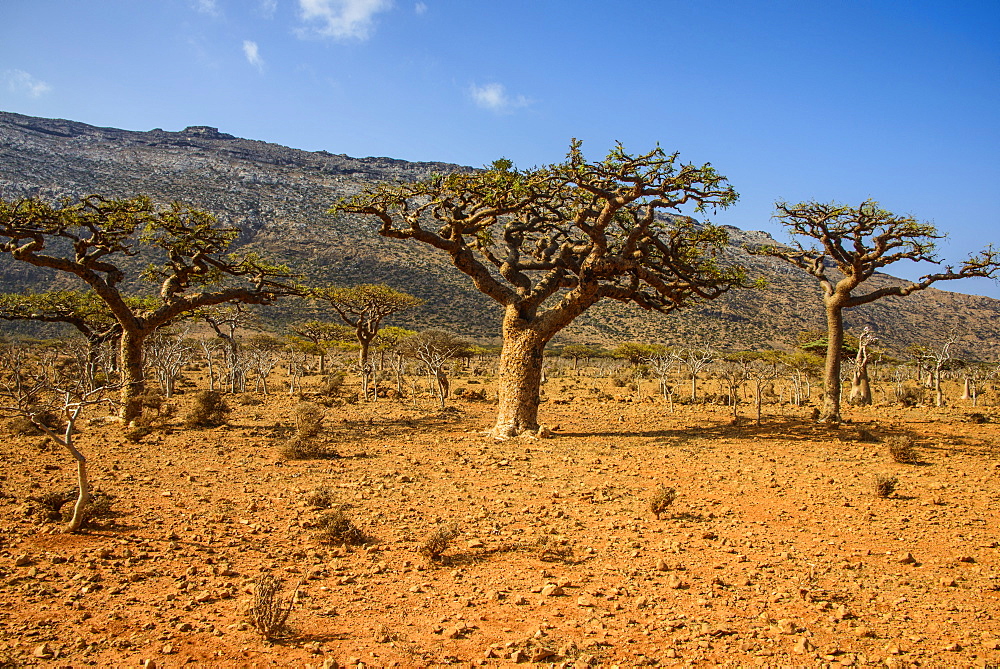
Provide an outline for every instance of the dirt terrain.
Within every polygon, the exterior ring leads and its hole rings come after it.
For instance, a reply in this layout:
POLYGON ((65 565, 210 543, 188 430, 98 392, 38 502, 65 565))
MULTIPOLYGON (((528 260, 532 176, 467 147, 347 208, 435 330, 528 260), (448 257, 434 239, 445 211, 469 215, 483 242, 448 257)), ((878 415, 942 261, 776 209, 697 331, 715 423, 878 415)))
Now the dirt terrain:
POLYGON ((258 405, 251 394, 227 398, 234 408, 228 425, 202 431, 179 427, 192 393, 178 395, 179 418, 136 444, 123 439, 120 427, 97 419, 84 426, 79 443, 89 458, 95 487, 116 497, 114 521, 73 537, 29 514, 29 496, 72 488, 75 472, 69 457, 38 436, 5 436, 0 448, 0 666, 407 666, 544 664, 554 666, 998 666, 1000 659, 1000 411, 993 407, 897 408, 846 409, 847 423, 838 429, 814 424, 809 406, 765 405, 763 425, 732 422, 728 406, 667 404, 596 378, 550 378, 541 414, 553 436, 498 442, 481 436, 493 419, 493 403, 454 400, 440 413, 430 397, 327 407, 325 441, 338 457, 286 461, 281 455, 298 399, 278 393, 258 405), (267 572, 284 580, 286 596, 299 587, 286 638, 266 642, 245 618, 255 580, 267 572), (321 542, 314 491, 325 490, 372 542, 355 548, 321 542), (438 561, 420 552, 430 531, 453 523, 461 530, 438 561), (919 463, 898 465, 888 456, 885 439, 908 434, 918 447, 919 463), (657 520, 649 501, 660 484, 677 489, 677 498, 657 520), (897 477, 896 492, 886 499, 874 495, 878 475, 897 477))

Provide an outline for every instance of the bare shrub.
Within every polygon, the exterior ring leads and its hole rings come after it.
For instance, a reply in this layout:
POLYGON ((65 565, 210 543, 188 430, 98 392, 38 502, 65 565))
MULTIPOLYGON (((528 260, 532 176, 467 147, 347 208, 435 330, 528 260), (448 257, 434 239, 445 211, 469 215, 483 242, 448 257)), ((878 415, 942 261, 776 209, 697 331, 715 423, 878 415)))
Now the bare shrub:
POLYGON ((351 546, 363 545, 370 542, 371 538, 363 531, 357 527, 343 509, 336 509, 323 514, 318 518, 319 540, 330 543, 351 546))
POLYGON ((659 485, 650 500, 650 508, 658 520, 661 518, 661 514, 665 513, 670 505, 675 501, 677 494, 675 488, 659 485))
POLYGON ((320 509, 329 509, 334 506, 336 499, 336 493, 334 489, 324 486, 313 491, 307 494, 304 501, 310 506, 320 509))
POLYGON ((874 487, 874 493, 876 497, 883 498, 888 498, 895 492, 898 481, 897 477, 890 477, 878 475, 875 480, 874 487))
POLYGON ((925 402, 926 391, 921 387, 903 386, 895 391, 896 400, 901 403, 904 407, 914 407, 925 402))
POLYGON ((28 514, 44 522, 55 521, 62 521, 62 507, 73 498, 66 493, 53 491, 49 491, 37 495, 28 497, 28 514))
POLYGON ((293 435, 281 448, 280 454, 283 459, 290 460, 308 460, 328 458, 334 458, 339 455, 335 450, 322 443, 310 440, 304 441, 293 435))
POLYGON ((457 524, 449 523, 438 526, 427 535, 420 548, 420 553, 432 561, 436 561, 440 560, 443 554, 448 548, 453 540, 460 535, 460 530, 457 524))
MULTIPOLYGON (((91 494, 90 499, 83 512, 83 526, 95 527, 100 524, 98 521, 104 521, 112 519, 119 515, 117 510, 113 508, 116 497, 110 494, 100 490, 94 490, 91 494)), ((63 513, 63 520, 69 522, 72 517, 72 511, 63 513)), ((78 493, 75 488, 70 494, 70 500, 77 498, 78 493)))
POLYGON ((294 605, 296 590, 285 599, 281 595, 284 582, 266 574, 259 577, 254 584, 254 599, 247 611, 248 620, 253 626, 265 639, 270 640, 284 636, 288 636, 290 632, 287 621, 294 605))
POLYGON ((890 456, 894 462, 905 464, 913 464, 918 462, 918 455, 910 437, 903 435, 895 435, 886 440, 890 456))
POLYGON ((164 429, 169 421, 176 415, 177 407, 174 403, 167 401, 161 393, 155 389, 151 389, 139 396, 138 400, 142 407, 142 414, 128 425, 124 432, 125 439, 136 444, 144 437, 158 430, 164 429))
POLYGON ((544 534, 539 536, 534 545, 534 551, 539 559, 546 562, 558 562, 571 563, 573 560, 573 547, 564 540, 558 540, 544 534))
MULTIPOLYGON (((28 497, 28 514, 43 522, 69 522, 73 516, 73 503, 78 497, 78 489, 74 487, 65 492, 49 491, 36 496, 28 497)), ((82 526, 95 527, 97 520, 115 517, 117 513, 113 508, 114 496, 99 490, 92 490, 89 496, 90 498, 83 510, 82 526)))
POLYGON ((322 409, 314 403, 306 402, 300 402, 295 409, 295 417, 296 437, 303 440, 312 439, 318 437, 322 431, 322 425, 324 417, 324 413, 322 409))
POLYGON ((205 428, 216 427, 224 424, 231 409, 228 405, 219 391, 204 390, 197 392, 194 396, 194 404, 186 417, 185 425, 190 428, 205 428))
POLYGON ((346 376, 346 372, 339 370, 330 373, 325 377, 319 389, 320 394, 330 396, 338 396, 343 387, 346 376))

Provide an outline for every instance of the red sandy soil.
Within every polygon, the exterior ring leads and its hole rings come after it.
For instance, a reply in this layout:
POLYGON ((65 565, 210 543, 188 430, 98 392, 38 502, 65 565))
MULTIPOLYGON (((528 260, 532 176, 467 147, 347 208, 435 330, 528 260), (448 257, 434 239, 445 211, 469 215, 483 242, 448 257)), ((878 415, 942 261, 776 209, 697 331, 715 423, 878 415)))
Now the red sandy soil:
MULTIPOLYGON (((180 417, 168 428, 130 444, 115 424, 86 424, 78 441, 89 458, 95 487, 115 495, 119 516, 107 525, 73 536, 28 514, 27 496, 73 486, 73 462, 41 437, 8 436, 0 446, 0 667, 13 666, 402 666, 546 664, 552 666, 996 666, 1000 660, 1000 411, 991 407, 849 409, 840 429, 814 424, 807 408, 766 405, 763 424, 732 424, 728 407, 666 405, 659 399, 634 400, 625 389, 601 387, 616 397, 599 399, 587 389, 606 380, 550 379, 541 418, 555 429, 552 438, 497 441, 482 436, 494 416, 492 403, 451 400, 447 411, 437 412, 429 398, 328 407, 324 440, 340 457, 287 461, 281 457, 298 399, 274 393, 258 406, 231 397, 230 425, 208 430, 183 430, 180 417), (288 636, 270 643, 245 621, 256 578, 267 572, 284 580, 286 595, 299 585, 288 636), (308 504, 309 493, 325 487, 373 542, 348 548, 322 542, 315 526, 322 511, 308 504), (455 522, 462 532, 437 562, 420 552, 432 529, 455 522), (908 434, 918 447, 919 464, 897 464, 887 455, 886 437, 908 434), (648 500, 660 484, 677 488, 677 499, 658 520, 648 500), (897 493, 883 500, 872 493, 877 474, 898 477, 897 493), (969 422, 973 411, 985 415, 984 425, 969 422)), ((193 399, 187 392, 176 398, 182 416, 193 399)))

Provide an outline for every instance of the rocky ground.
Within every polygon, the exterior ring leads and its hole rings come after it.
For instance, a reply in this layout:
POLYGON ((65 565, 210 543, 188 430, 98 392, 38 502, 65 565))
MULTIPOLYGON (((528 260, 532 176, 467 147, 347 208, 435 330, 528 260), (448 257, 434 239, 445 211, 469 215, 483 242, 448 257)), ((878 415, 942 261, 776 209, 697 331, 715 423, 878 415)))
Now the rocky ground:
MULTIPOLYGON (((554 436, 499 442, 482 437, 494 410, 490 403, 455 401, 442 413, 429 400, 331 406, 326 411, 325 444, 337 457, 307 460, 282 459, 297 399, 274 394, 261 405, 235 396, 229 425, 209 430, 182 430, 179 419, 136 444, 123 439, 120 427, 95 421, 79 436, 98 489, 116 496, 117 518, 82 534, 68 536, 30 512, 29 496, 71 488, 75 472, 69 457, 38 436, 9 436, 0 445, 0 666, 402 666, 547 664, 553 666, 621 665, 768 666, 996 666, 1000 661, 1000 412, 992 407, 851 409, 839 430, 809 421, 810 407, 766 406, 763 424, 732 424, 728 407, 676 405, 672 412, 660 399, 636 399, 623 387, 589 391, 604 380, 550 380, 542 413, 554 436), (286 598, 297 588, 287 635, 268 642, 246 621, 256 582, 264 573, 283 579, 286 598), (324 542, 317 525, 328 510, 339 508, 371 541, 354 547, 324 542), (887 454, 888 437, 907 435, 917 447, 918 463, 898 465, 887 454), (452 526, 459 532, 436 561, 426 556, 428 534, 452 526), (661 485, 676 489, 677 498, 657 519, 649 501, 661 485), (896 491, 886 499, 873 494, 876 476, 896 477, 896 491)), ((192 395, 177 397, 183 415, 192 395)))

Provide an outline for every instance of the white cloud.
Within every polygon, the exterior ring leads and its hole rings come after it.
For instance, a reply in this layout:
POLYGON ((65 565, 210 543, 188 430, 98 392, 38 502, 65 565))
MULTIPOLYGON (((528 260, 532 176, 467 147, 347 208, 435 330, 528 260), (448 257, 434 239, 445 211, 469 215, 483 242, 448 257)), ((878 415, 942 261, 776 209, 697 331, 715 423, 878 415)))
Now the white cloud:
POLYGON ((221 11, 218 6, 216 0, 194 0, 194 8, 201 13, 216 17, 221 15, 221 11))
POLYGON ((264 62, 259 53, 259 48, 256 42, 248 40, 244 40, 242 46, 244 54, 248 62, 259 70, 262 70, 264 62))
POLYGON ((340 40, 351 39, 366 40, 371 36, 374 26, 374 15, 392 8, 392 0, 299 0, 300 16, 305 22, 313 24, 312 28, 299 31, 300 36, 316 35, 340 40))
POLYGON ((259 0, 258 11, 265 18, 273 18, 277 8, 277 0, 259 0))
POLYGON ((481 85, 472 85, 469 92, 472 99, 477 106, 496 112, 507 113, 517 108, 526 107, 530 101, 522 95, 510 96, 502 84, 494 82, 481 85))
POLYGON ((422 15, 427 12, 428 8, 427 4, 423 2, 417 2, 414 7, 415 14, 422 15))
POLYGON ((38 98, 52 90, 50 85, 35 78, 27 72, 17 69, 4 71, 4 79, 10 92, 17 94, 24 94, 32 98, 38 98))

